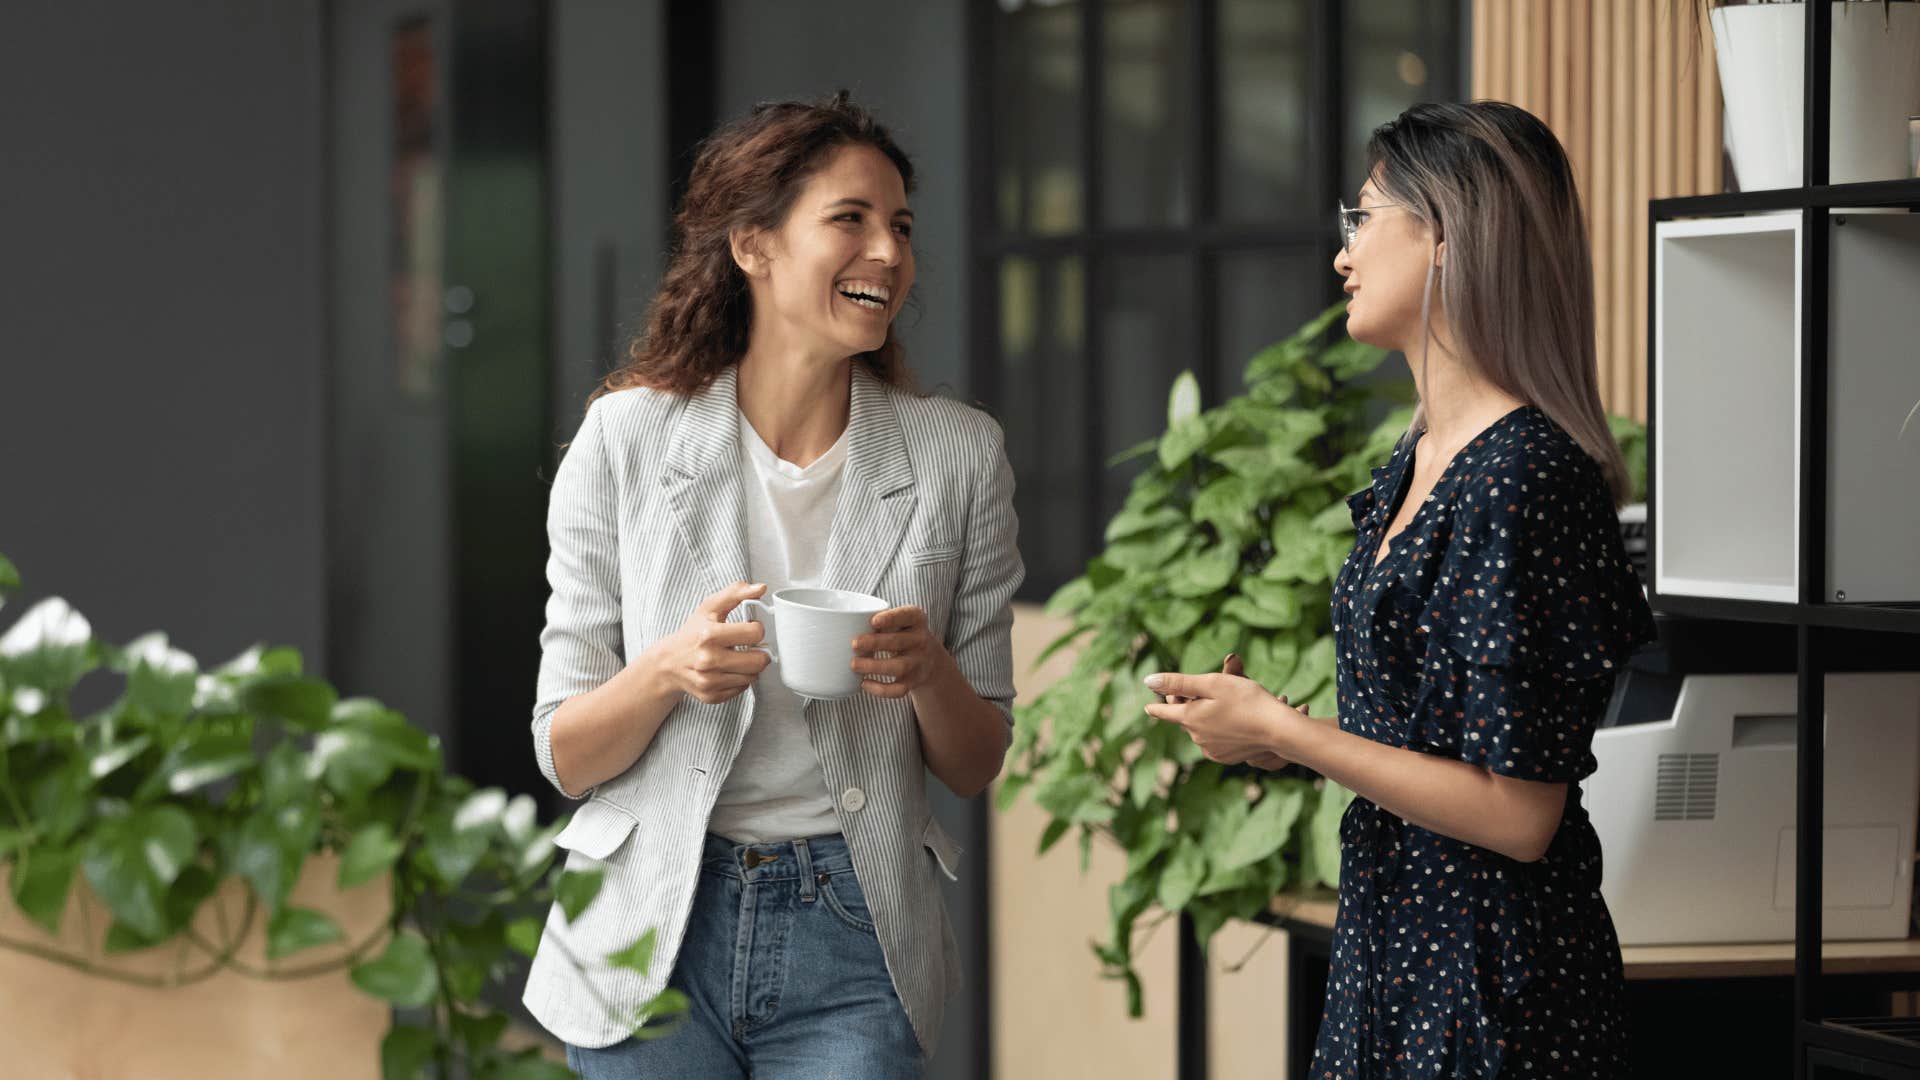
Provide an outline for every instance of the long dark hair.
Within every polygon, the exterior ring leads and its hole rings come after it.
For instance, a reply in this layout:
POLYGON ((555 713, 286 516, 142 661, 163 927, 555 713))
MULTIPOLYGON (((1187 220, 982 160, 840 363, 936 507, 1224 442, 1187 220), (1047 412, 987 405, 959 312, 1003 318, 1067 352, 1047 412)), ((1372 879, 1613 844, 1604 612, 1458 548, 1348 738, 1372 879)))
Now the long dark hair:
MULTIPOLYGON (((1471 357, 1482 376, 1507 393, 1542 410, 1598 464, 1618 503, 1633 487, 1598 393, 1593 278, 1588 234, 1573 171, 1561 143, 1544 123, 1522 108, 1498 101, 1416 105, 1374 131, 1368 145, 1367 170, 1388 199, 1402 206, 1448 244, 1447 262, 1437 271, 1439 297, 1456 340, 1447 344, 1471 357)), ((1430 333, 1429 297, 1423 299, 1423 342, 1430 333)), ((1425 404, 1415 412, 1414 430, 1425 424, 1425 404)))
MULTIPOLYGON (((627 362, 609 374, 591 397, 639 385, 683 394, 695 392, 741 358, 748 345, 752 311, 746 278, 732 257, 729 236, 737 228, 774 229, 783 224, 805 182, 842 146, 868 146, 885 155, 897 168, 909 194, 915 185, 912 163, 883 126, 843 90, 825 103, 783 102, 757 105, 748 115, 719 129, 701 143, 684 198, 675 215, 672 256, 648 311, 644 330, 629 344, 627 362)), ((901 387, 910 385, 903 351, 890 326, 885 344, 855 358, 882 380, 901 387)))

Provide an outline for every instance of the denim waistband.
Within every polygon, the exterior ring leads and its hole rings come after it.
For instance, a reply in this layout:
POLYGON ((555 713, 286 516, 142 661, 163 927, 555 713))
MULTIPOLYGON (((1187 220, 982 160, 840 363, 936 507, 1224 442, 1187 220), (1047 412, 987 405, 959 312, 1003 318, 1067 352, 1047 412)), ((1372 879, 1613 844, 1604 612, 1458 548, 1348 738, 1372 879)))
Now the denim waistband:
POLYGON ((745 882, 757 884, 799 879, 803 873, 809 876, 846 873, 853 870, 851 855, 844 837, 838 833, 786 841, 743 844, 709 833, 705 839, 702 860, 702 869, 735 877, 745 882))

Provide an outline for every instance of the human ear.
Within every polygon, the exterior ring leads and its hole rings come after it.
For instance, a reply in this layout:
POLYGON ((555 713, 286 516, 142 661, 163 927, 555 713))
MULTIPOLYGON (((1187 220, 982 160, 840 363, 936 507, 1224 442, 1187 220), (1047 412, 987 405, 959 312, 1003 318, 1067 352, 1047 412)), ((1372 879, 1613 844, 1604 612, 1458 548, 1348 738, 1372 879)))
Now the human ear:
POLYGON ((738 228, 730 230, 728 239, 732 258, 744 274, 750 278, 763 276, 767 273, 768 259, 763 249, 764 235, 761 230, 748 228, 738 228))

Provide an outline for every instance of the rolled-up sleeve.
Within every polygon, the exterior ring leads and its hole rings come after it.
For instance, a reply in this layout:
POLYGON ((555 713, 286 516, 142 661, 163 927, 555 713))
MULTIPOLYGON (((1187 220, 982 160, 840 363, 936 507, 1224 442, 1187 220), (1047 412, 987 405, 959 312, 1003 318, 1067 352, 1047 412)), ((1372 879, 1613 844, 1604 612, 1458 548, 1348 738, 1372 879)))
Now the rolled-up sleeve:
POLYGON ((559 466, 551 493, 547 526, 550 552, 546 572, 550 587, 532 726, 535 753, 542 773, 567 798, 583 798, 591 792, 571 793, 560 784, 552 756, 551 725, 554 712, 568 699, 599 687, 624 667, 616 516, 617 494, 605 442, 599 406, 590 410, 559 466))
POLYGON ((1018 526, 1014 505, 1014 479, 999 426, 987 420, 991 435, 977 473, 945 644, 967 681, 980 696, 999 705, 1011 729, 1014 695, 1012 649, 1012 597, 1024 577, 1024 565, 1017 547, 1018 526))

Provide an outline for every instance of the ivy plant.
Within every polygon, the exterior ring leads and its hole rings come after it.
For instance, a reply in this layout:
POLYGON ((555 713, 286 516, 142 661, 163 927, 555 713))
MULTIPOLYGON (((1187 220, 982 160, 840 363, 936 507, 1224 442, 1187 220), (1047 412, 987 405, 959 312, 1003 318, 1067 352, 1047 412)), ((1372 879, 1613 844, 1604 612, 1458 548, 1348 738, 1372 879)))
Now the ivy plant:
MULTIPOLYGON (((559 872, 553 839, 566 822, 539 823, 533 799, 475 785, 447 770, 438 740, 371 698, 341 698, 327 682, 307 675, 294 649, 257 647, 206 671, 157 632, 118 648, 96 638, 86 618, 56 597, 34 605, 0 639, 0 868, 6 868, 13 902, 32 922, 56 936, 76 882, 83 881, 112 917, 90 958, 63 948, 56 937, 0 940, 2 946, 120 982, 159 987, 193 984, 227 970, 262 979, 299 979, 344 970, 359 989, 402 1010, 380 1047, 384 1076, 530 1080, 573 1075, 532 1048, 509 1053, 498 1045, 508 1017, 486 1003, 487 987, 508 980, 541 943, 544 913, 556 895, 570 920, 591 903, 600 886, 599 871, 559 872), (392 915, 376 932, 350 943, 334 918, 288 899, 308 860, 320 852, 336 856, 342 890, 387 881, 392 915), (183 942, 191 958, 168 977, 116 968, 116 955, 183 942), (74 715, 73 688, 95 671, 118 679, 119 695, 96 714, 74 715), (243 961, 237 948, 257 926, 265 931, 266 966, 243 961), (234 877, 244 882, 242 909, 231 919, 216 893, 234 877), (299 954, 332 945, 323 961, 299 954), (197 918, 211 904, 221 919, 197 918)), ((666 1032, 686 1003, 668 990, 653 1001, 610 1010, 646 1038, 666 1032)), ((646 971, 655 939, 651 930, 604 961, 646 971)), ((13 565, 0 556, 0 602, 21 583, 13 565)))
MULTIPOLYGON (((1010 764, 996 799, 1003 810, 1025 793, 1050 817, 1038 845, 1043 853, 1077 829, 1084 871, 1095 836, 1111 839, 1127 854, 1125 875, 1109 886, 1110 933, 1093 947, 1106 975, 1126 981, 1130 1014, 1142 1013, 1141 985, 1133 966, 1138 922, 1156 907, 1163 918, 1188 912, 1203 947, 1227 920, 1254 918, 1286 891, 1335 887, 1339 869, 1338 824, 1352 794, 1296 765, 1274 772, 1209 762, 1180 728, 1147 717, 1144 677, 1157 671, 1216 672, 1230 652, 1242 656, 1246 675, 1322 717, 1336 715, 1335 650, 1329 619, 1331 588, 1355 539, 1346 496, 1368 485, 1412 420, 1411 383, 1356 380, 1382 363, 1384 351, 1328 332, 1344 310, 1338 304, 1248 361, 1244 393, 1203 412, 1191 372, 1173 384, 1165 434, 1117 457, 1114 464, 1145 457, 1122 508, 1105 529, 1105 549, 1049 600, 1047 611, 1072 623, 1039 657, 1076 644, 1079 652, 1068 673, 1018 710, 1010 764), (1371 427, 1367 420, 1383 402, 1391 412, 1371 427)), ((1631 420, 1615 420, 1616 436, 1629 444, 1644 472, 1645 436, 1631 420)))

